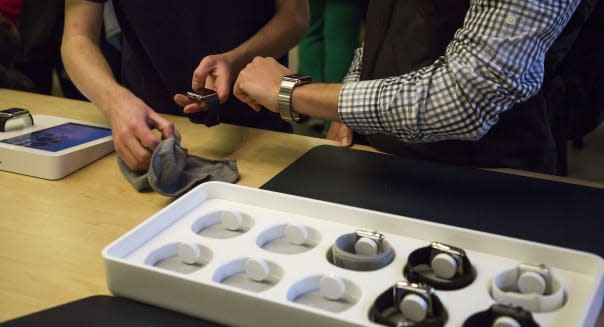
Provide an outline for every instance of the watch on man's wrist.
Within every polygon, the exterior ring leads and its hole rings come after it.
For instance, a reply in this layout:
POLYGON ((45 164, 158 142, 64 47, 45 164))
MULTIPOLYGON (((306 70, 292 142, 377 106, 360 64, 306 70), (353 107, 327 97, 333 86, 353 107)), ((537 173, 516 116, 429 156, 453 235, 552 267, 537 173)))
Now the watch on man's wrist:
POLYGON ((312 77, 299 74, 292 74, 290 75, 283 76, 280 87, 278 97, 278 106, 281 118, 285 120, 290 120, 299 123, 305 123, 309 118, 308 116, 294 111, 291 105, 293 91, 295 87, 302 85, 312 83, 312 77))

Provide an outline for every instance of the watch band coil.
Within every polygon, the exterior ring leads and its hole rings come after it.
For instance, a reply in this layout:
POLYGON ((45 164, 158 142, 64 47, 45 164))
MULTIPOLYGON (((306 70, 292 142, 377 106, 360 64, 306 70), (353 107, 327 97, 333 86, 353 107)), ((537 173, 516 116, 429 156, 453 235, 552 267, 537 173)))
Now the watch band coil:
POLYGON ((456 264, 460 265, 461 273, 457 273, 450 279, 441 278, 428 276, 417 268, 421 265, 429 265, 434 252, 434 245, 423 247, 415 250, 409 254, 407 262, 403 269, 403 274, 409 281, 413 282, 426 284, 440 290, 453 290, 465 287, 472 283, 476 277, 476 273, 468 257, 464 254, 457 257, 458 263, 456 264))

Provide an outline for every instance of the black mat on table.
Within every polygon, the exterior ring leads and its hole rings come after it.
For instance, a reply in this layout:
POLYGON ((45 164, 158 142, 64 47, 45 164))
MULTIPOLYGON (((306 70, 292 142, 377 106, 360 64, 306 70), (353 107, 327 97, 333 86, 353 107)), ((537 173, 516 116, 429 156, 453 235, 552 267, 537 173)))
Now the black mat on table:
POLYGON ((166 327, 170 326, 187 327, 216 327, 220 326, 206 321, 197 319, 172 311, 119 297, 97 295, 64 304, 12 320, 0 324, 3 327, 27 327, 52 326, 113 327, 166 327))
POLYGON ((402 215, 462 227, 590 252, 604 257, 604 189, 600 189, 470 168, 449 166, 436 163, 410 160, 383 154, 324 145, 313 148, 264 185, 264 189, 402 215))

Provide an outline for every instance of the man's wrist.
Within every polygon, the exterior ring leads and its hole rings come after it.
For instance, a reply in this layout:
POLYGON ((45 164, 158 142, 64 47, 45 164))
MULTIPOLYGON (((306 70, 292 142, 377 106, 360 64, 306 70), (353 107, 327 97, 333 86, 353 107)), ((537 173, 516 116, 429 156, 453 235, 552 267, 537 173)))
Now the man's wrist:
POLYGON ((251 62, 254 57, 255 56, 247 54, 245 50, 239 48, 235 48, 235 49, 225 52, 222 54, 225 59, 229 64, 233 74, 236 77, 239 73, 245 66, 251 62))
POLYGON ((308 120, 309 117, 303 114, 296 112, 292 107, 292 98, 294 90, 298 86, 311 83, 312 81, 311 77, 299 74, 283 75, 281 82, 278 95, 278 108, 282 119, 289 120, 299 123, 303 123, 308 120))

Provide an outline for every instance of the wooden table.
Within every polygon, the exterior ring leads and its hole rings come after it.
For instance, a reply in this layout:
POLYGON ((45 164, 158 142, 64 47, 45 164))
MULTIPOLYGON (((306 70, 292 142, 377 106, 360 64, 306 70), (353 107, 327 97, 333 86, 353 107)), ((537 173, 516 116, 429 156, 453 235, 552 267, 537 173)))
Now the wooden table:
MULTIPOLYGON (((168 204, 172 200, 156 193, 137 193, 120 173, 113 153, 60 180, 51 181, 0 171, 0 308, 0 322, 92 295, 109 293, 106 286, 101 252, 102 248, 168 204)), ((253 187, 259 187, 313 147, 322 144, 336 144, 328 140, 222 124, 211 128, 190 123, 187 118, 168 116, 182 135, 182 144, 192 154, 212 159, 236 159, 241 175, 240 184, 253 187)), ((105 123, 104 118, 92 103, 0 89, 0 108, 17 107, 27 108, 34 114, 46 114, 99 123, 105 123)), ((360 149, 371 150, 367 147, 355 146, 360 149)))
MULTIPOLYGON (((109 294, 105 282, 101 252, 102 248, 168 204, 172 200, 156 193, 137 193, 119 171, 116 160, 117 154, 113 153, 60 180, 52 181, 0 171, 0 287, 0 322, 94 294, 109 294)), ((182 136, 182 144, 192 154, 212 159, 236 159, 241 175, 240 185, 259 187, 311 148, 320 144, 334 144, 328 140, 222 124, 211 128, 190 123, 187 118, 169 116, 182 136)), ((0 89, 0 108, 17 107, 27 108, 34 114, 46 114, 99 123, 105 122, 104 118, 92 103, 0 89)))

